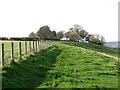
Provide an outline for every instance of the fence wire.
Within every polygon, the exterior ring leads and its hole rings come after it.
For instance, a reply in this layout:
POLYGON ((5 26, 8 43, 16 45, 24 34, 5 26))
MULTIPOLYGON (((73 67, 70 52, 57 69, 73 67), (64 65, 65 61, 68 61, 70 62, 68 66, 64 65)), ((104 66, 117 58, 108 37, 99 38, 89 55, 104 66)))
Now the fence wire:
POLYGON ((0 53, 1 57, 0 55, 0 60, 1 68, 4 64, 4 66, 11 63, 14 58, 14 60, 15 62, 19 60, 20 59, 22 59, 20 57, 27 55, 29 55, 40 50, 47 48, 51 46, 52 46, 52 41, 46 40, 48 41, 43 40, 39 40, 41 41, 0 41, 0 51, 1 49, 0 53), (2 51, 2 47, 3 49, 2 44, 3 42, 4 46, 4 54, 2 51), (13 51, 12 50, 12 42, 13 42, 13 51), (4 62, 2 62, 2 58, 4 58, 4 62), (13 53, 13 57, 12 58, 12 53, 13 53), (21 42, 21 46, 20 48, 20 44, 21 42), (20 49, 21 47, 21 51, 20 49))

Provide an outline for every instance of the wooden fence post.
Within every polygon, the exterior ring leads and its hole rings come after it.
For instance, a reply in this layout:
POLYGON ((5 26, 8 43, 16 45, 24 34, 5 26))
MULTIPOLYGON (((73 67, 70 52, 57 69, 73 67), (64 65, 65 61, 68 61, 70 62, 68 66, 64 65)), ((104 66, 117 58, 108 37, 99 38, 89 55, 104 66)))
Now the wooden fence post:
POLYGON ((41 51, 41 40, 39 40, 39 48, 41 51))
POLYGON ((2 48, 1 53, 2 59, 1 57, 2 61, 1 63, 3 67, 4 65, 4 43, 2 43, 2 47, 1 50, 2 48))
POLYGON ((44 48, 46 48, 46 41, 44 39, 44 48))
POLYGON ((38 39, 38 50, 40 50, 39 41, 38 39))
POLYGON ((43 48, 42 40, 40 41, 41 49, 43 48))
POLYGON ((42 49, 44 49, 44 40, 42 40, 42 49))
POLYGON ((46 49, 47 47, 47 39, 46 41, 46 49))
POLYGON ((50 46, 50 39, 49 41, 49 48, 50 46))
POLYGON ((51 46, 52 46, 54 42, 53 41, 52 39, 51 46))
POLYGON ((45 41, 45 49, 46 47, 46 39, 45 41))
POLYGON ((30 54, 31 52, 31 41, 29 41, 29 42, 30 54))
POLYGON ((25 54, 27 54, 27 42, 25 42, 25 54))
POLYGON ((47 40, 45 41, 46 45, 45 47, 47 48, 47 40))
POLYGON ((37 50, 37 39, 36 41, 36 52, 37 50))
POLYGON ((14 44, 15 43, 11 42, 11 56, 12 62, 16 62, 14 60, 14 44))
POLYGON ((51 39, 49 42, 49 47, 52 47, 50 45, 51 39))
POLYGON ((44 47, 44 41, 42 39, 41 43, 42 45, 42 50, 44 47))
POLYGON ((21 42, 19 42, 19 50, 20 60, 22 58, 22 54, 21 47, 21 42))
POLYGON ((34 40, 33 42, 33 53, 34 51, 34 40))

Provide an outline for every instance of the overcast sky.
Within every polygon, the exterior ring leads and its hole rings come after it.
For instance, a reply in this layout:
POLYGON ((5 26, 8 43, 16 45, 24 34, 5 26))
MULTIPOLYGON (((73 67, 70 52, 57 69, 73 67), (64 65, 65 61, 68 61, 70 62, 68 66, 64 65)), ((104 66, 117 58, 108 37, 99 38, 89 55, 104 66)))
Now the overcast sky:
POLYGON ((107 42, 108 41, 117 41, 118 39, 118 1, 120 0, 0 0, 0 37, 24 37, 28 36, 29 33, 33 31, 34 32, 38 31, 41 26, 46 25, 50 26, 51 28, 51 30, 56 30, 57 32, 61 30, 67 31, 75 24, 77 24, 82 25, 85 30, 92 34, 99 34, 104 36, 107 42))

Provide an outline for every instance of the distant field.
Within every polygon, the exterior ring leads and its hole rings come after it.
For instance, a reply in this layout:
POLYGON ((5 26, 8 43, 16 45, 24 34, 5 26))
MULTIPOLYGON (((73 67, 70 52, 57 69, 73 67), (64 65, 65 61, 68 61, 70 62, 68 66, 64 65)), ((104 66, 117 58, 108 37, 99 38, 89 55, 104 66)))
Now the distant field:
POLYGON ((55 42, 54 44, 55 45, 51 47, 34 54, 35 55, 31 55, 23 60, 14 64, 8 66, 3 69, 2 73, 3 75, 2 80, 3 88, 9 88, 13 87, 18 88, 95 88, 98 90, 103 90, 98 88, 118 88, 118 77, 120 74, 120 72, 118 70, 118 64, 116 60, 112 58, 99 54, 88 49, 82 49, 82 48, 75 45, 69 45, 55 42))

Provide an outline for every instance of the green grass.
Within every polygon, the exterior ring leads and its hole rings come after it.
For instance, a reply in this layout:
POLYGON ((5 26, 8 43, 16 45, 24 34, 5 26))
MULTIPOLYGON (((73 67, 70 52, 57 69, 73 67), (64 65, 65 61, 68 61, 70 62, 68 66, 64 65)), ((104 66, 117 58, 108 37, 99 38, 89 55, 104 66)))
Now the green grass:
POLYGON ((55 47, 51 48, 49 48, 45 50, 43 50, 30 56, 23 60, 18 61, 20 62, 15 63, 3 68, 2 73, 3 77, 2 75, 2 84, 3 86, 1 87, 6 88, 34 88, 38 86, 38 85, 42 83, 46 75, 47 71, 51 69, 51 68, 55 66, 53 65, 56 61, 56 57, 60 54, 61 51, 55 47))
POLYGON ((53 47, 43 50, 30 56, 25 59, 18 62, 14 64, 12 64, 8 66, 3 69, 2 74, 3 75, 2 80, 3 88, 8 88, 12 87, 17 88, 117 88, 118 86, 118 76, 120 73, 119 71, 118 73, 118 66, 117 68, 118 63, 113 59, 96 53, 95 52, 91 52, 91 50, 84 50, 78 47, 72 45, 72 46, 64 44, 59 43, 55 43, 53 47))
MULTIPOLYGON (((78 42, 62 42, 62 43, 73 46, 81 47, 92 50, 99 52, 103 52, 110 55, 118 57, 118 53, 120 56, 120 52, 118 52, 118 49, 112 48, 110 48, 106 46, 98 45, 90 43, 78 42)), ((120 49, 119 48, 119 50, 120 50, 120 49)))

